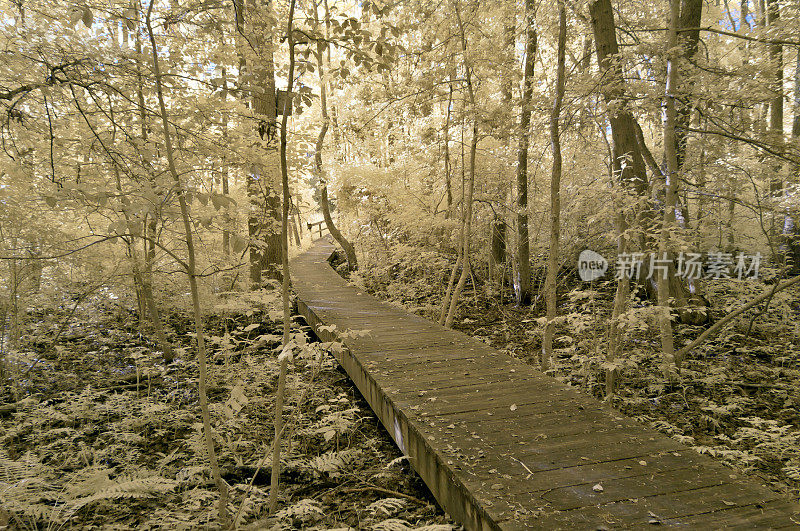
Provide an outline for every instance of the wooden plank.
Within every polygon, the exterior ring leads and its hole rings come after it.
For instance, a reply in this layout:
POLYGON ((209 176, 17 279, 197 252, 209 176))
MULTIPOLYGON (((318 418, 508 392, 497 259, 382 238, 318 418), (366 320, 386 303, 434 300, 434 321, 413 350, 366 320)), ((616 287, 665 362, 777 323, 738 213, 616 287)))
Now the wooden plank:
POLYGON ((520 378, 512 382, 505 378, 497 378, 484 381, 480 380, 463 382, 459 385, 442 388, 434 388, 428 384, 427 374, 416 374, 402 380, 392 378, 394 386, 398 391, 393 396, 399 400, 416 397, 436 403, 445 402, 451 400, 469 400, 470 404, 482 409, 484 404, 509 396, 513 399, 531 401, 529 400, 547 401, 561 396, 560 390, 537 378, 524 379, 520 378))
POLYGON ((414 342, 409 342, 407 337, 402 337, 395 339, 382 338, 378 340, 373 337, 357 338, 348 341, 348 346, 359 354, 367 356, 371 354, 394 359, 406 359, 413 360, 423 353, 433 356, 440 352, 444 354, 456 352, 467 353, 480 351, 470 350, 468 345, 456 342, 450 338, 444 338, 439 334, 415 334, 414 342))
POLYGON ((690 518, 701 529, 719 529, 716 524, 714 514, 742 506, 749 506, 768 503, 779 499, 779 495, 766 493, 762 499, 754 499, 754 491, 746 485, 728 484, 706 487, 649 497, 636 497, 632 492, 632 498, 623 502, 603 504, 573 510, 556 512, 546 509, 540 515, 515 521, 509 520, 503 523, 503 529, 525 529, 529 528, 550 529, 588 529, 649 526, 653 523, 668 522, 674 525, 683 525, 690 518))
POLYGON ((543 393, 550 390, 545 381, 541 385, 543 392, 539 394, 521 392, 514 389, 509 389, 502 393, 486 397, 479 392, 473 393, 474 397, 465 402, 463 394, 452 396, 443 394, 434 400, 428 400, 421 403, 413 398, 396 400, 401 407, 409 407, 421 415, 440 415, 471 412, 481 415, 497 412, 502 414, 506 408, 514 415, 523 405, 527 409, 541 411, 554 408, 564 408, 572 406, 576 402, 588 405, 588 401, 581 397, 574 397, 561 390, 550 395, 543 393))
MULTIPOLYGON (((588 464, 581 463, 571 466, 548 470, 530 472, 526 464, 517 461, 517 468, 512 470, 516 478, 510 488, 503 492, 529 495, 536 493, 549 492, 564 488, 574 488, 586 486, 592 487, 598 483, 603 484, 626 478, 667 473, 676 471, 699 470, 705 468, 706 462, 696 454, 693 456, 689 453, 677 456, 670 452, 650 453, 635 457, 588 464)), ((474 469, 475 477, 468 480, 467 485, 474 481, 483 482, 489 481, 497 477, 484 467, 480 470, 474 469)), ((717 471, 714 475, 722 481, 734 481, 723 471, 717 471)))
MULTIPOLYGON (((432 348, 425 347, 418 349, 410 346, 402 349, 381 351, 374 353, 366 353, 359 351, 359 356, 372 361, 377 361, 376 368, 389 375, 394 374, 403 375, 406 371, 406 365, 412 365, 422 363, 429 363, 437 357, 437 352, 432 348), (405 357, 399 356, 405 352, 413 354, 405 357), (388 357, 392 360, 392 364, 384 363, 388 357)), ((459 357, 455 359, 467 359, 476 364, 471 367, 472 370, 484 369, 486 373, 490 371, 496 374, 502 374, 509 378, 513 378, 516 372, 523 373, 530 369, 521 362, 509 357, 498 359, 491 350, 478 356, 471 356, 459 357)), ((461 345, 440 345, 435 350, 449 350, 458 351, 461 345)), ((442 357, 438 364, 446 363, 449 357, 442 357)), ((457 366, 453 371, 458 371, 457 366)))
POLYGON ((560 404, 553 404, 553 408, 543 410, 540 404, 534 400, 531 404, 525 401, 516 404, 518 409, 512 410, 509 406, 494 404, 481 411, 467 411, 463 412, 453 411, 433 414, 425 413, 426 416, 444 420, 446 419, 450 422, 466 419, 473 419, 477 422, 484 420, 502 420, 507 419, 511 422, 527 416, 537 416, 555 411, 565 411, 574 410, 578 415, 583 411, 593 411, 599 409, 608 409, 596 401, 580 402, 575 403, 571 401, 564 402, 574 407, 558 407, 560 404))
POLYGON ((672 526, 679 525, 686 528, 695 528, 711 524, 718 529, 779 529, 792 528, 797 529, 800 525, 800 517, 791 515, 792 509, 791 505, 782 500, 734 507, 719 511, 702 513, 695 515, 678 519, 667 519, 663 521, 663 525, 672 526))
POLYGON ((385 356, 377 355, 358 355, 364 360, 364 364, 385 378, 394 378, 403 379, 412 371, 420 372, 425 374, 428 382, 435 383, 439 381, 450 379, 474 380, 484 378, 507 378, 507 371, 505 367, 492 363, 482 358, 468 358, 438 359, 421 352, 417 357, 399 360, 391 357, 392 363, 387 363, 386 358, 390 353, 385 356))

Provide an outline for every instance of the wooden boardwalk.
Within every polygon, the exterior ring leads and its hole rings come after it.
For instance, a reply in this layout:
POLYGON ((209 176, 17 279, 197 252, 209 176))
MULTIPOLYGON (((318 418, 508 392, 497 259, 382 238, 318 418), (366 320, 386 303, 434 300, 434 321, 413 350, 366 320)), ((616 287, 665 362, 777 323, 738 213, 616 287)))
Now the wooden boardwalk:
POLYGON ((400 448, 428 486, 442 507, 468 529, 611 529, 648 527, 652 525, 679 526, 688 529, 761 529, 798 527, 797 505, 757 483, 663 435, 617 413, 597 401, 478 341, 382 302, 345 283, 326 262, 334 247, 326 240, 318 240, 309 251, 291 261, 292 279, 300 311, 323 340, 333 340, 340 332, 370 330, 369 336, 344 334, 345 349, 337 358, 400 448), (335 325, 336 332, 320 329, 321 325, 335 325))

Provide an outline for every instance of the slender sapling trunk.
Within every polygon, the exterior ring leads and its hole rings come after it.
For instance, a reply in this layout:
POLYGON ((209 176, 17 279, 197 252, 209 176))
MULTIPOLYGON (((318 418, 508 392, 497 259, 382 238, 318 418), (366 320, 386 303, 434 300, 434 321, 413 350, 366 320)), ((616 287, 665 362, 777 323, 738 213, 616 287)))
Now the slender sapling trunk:
POLYGON ((187 273, 192 300, 197 346, 197 357, 199 373, 198 380, 198 392, 203 424, 204 436, 213 478, 220 493, 218 508, 219 519, 224 528, 228 525, 227 503, 228 497, 228 487, 221 474, 214 446, 206 388, 207 370, 204 331, 196 272, 196 262, 191 219, 182 182, 176 168, 171 136, 169 128, 169 119, 164 100, 162 77, 155 38, 151 21, 152 10, 155 0, 151 0, 146 17, 146 24, 152 49, 153 67, 160 114, 162 123, 168 168, 178 191, 178 200, 183 223, 187 249, 187 273))
POLYGON ((289 53, 289 66, 287 80, 287 91, 284 103, 280 133, 280 165, 282 184, 282 210, 281 229, 282 263, 283 274, 282 284, 283 322, 283 350, 280 356, 280 368, 275 408, 274 431, 270 492, 268 504, 270 514, 274 514, 277 508, 277 497, 279 485, 280 468, 281 435, 283 430, 282 421, 286 377, 288 368, 288 359, 291 354, 289 345, 291 326, 291 314, 289 302, 289 293, 290 275, 288 259, 288 232, 289 210, 291 197, 289 188, 287 154, 287 128, 295 66, 295 46, 293 32, 293 20, 296 1, 291 0, 288 17, 287 30, 289 53))

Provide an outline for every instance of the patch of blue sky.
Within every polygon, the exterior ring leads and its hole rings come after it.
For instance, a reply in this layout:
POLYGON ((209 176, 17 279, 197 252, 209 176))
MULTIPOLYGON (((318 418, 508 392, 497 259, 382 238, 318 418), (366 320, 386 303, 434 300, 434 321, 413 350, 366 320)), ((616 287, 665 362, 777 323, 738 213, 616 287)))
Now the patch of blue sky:
MULTIPOLYGON (((737 11, 738 12, 731 12, 729 17, 722 18, 719 22, 721 27, 728 31, 738 31, 741 27, 741 13, 737 11), (733 25, 732 27, 731 21, 733 25)), ((753 13, 749 13, 745 16, 744 21, 750 31, 755 28, 755 16, 753 13)))

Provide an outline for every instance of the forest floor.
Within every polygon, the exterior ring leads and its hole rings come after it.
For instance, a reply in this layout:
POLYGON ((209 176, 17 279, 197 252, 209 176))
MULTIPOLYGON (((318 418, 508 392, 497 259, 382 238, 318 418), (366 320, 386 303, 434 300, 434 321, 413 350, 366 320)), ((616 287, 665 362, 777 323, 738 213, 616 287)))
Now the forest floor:
MULTIPOLYGON (((699 452, 710 455, 797 500, 800 495, 800 294, 797 289, 777 293, 765 312, 763 306, 745 314, 711 340, 696 348, 682 365, 678 381, 667 381, 663 375, 658 328, 652 324, 653 306, 636 298, 626 316, 622 359, 613 364, 620 370, 617 394, 605 397, 605 336, 614 293, 614 281, 583 283, 569 270, 559 278, 559 322, 557 326, 554 363, 547 373, 561 381, 580 388, 597 399, 606 399, 620 411, 650 425, 699 452)), ((453 327, 482 340, 499 350, 538 366, 545 311, 541 287, 545 271, 536 271, 538 291, 530 308, 514 306, 509 293, 501 294, 478 281, 477 290, 468 280, 453 327)), ((369 264, 349 279, 360 288, 430 320, 437 320, 452 260, 437 251, 404 250, 400 248, 383 251, 387 256, 372 256, 361 262, 369 264)), ((764 269, 759 280, 718 280, 706 284, 713 319, 718 319, 767 290, 776 279, 776 272, 764 269)), ((706 327, 675 324, 677 349, 696 338, 706 327)))
MULTIPOLYGON (((134 314, 108 293, 87 298, 71 316, 75 296, 28 311, 23 321, 21 339, 12 351, 4 344, 8 376, 0 387, 0 529, 212 529, 218 527, 215 506, 218 498, 205 455, 197 396, 197 366, 194 358, 192 318, 177 310, 167 317, 168 336, 179 349, 175 362, 165 365, 152 338, 140 333, 134 314), (55 345, 51 341, 66 318, 70 322, 55 345)), ((279 369, 277 355, 282 327, 276 307, 278 289, 258 295, 244 294, 218 302, 206 319, 210 354, 209 397, 222 475, 231 487, 230 513, 240 515, 238 529, 351 529, 444 531, 454 529, 419 477, 413 471, 326 348, 336 345, 306 342, 304 330, 296 322, 294 339, 299 344, 287 380, 286 429, 279 499, 281 510, 269 518, 267 514, 270 471, 271 448, 274 399, 279 369)))

